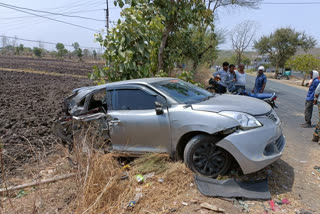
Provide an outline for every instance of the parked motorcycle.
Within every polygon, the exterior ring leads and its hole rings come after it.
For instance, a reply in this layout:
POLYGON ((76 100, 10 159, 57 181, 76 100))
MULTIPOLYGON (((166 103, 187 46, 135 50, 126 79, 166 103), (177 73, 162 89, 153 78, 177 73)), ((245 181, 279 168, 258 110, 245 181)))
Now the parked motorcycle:
MULTIPOLYGON (((277 98, 277 96, 275 92, 271 93, 256 93, 258 94, 248 92, 241 90, 235 92, 232 94, 247 96, 259 99, 264 101, 269 104, 272 108, 277 108, 275 101, 277 98)), ((217 90, 218 84, 218 79, 216 79, 210 78, 209 83, 210 86, 205 89, 213 93, 214 92, 217 90)))
POLYGON ((286 71, 284 73, 280 73, 277 75, 277 79, 279 80, 282 79, 286 78, 285 79, 289 80, 291 75, 291 71, 286 71))

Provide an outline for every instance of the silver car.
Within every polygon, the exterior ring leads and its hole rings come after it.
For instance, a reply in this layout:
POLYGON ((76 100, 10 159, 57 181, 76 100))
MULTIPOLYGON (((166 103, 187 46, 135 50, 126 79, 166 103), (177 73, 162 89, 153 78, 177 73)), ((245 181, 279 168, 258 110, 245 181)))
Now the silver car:
MULTIPOLYGON (((65 99, 65 111, 68 119, 59 122, 61 128, 70 117, 74 120, 89 121, 100 121, 102 130, 101 134, 111 140, 112 151, 131 153, 137 155, 148 152, 167 153, 176 158, 184 161, 187 166, 196 173, 210 177, 215 177, 228 171, 233 161, 238 163, 244 174, 255 172, 265 167, 280 158, 285 146, 285 141, 280 124, 280 120, 274 110, 266 103, 257 99, 244 96, 232 95, 223 95, 213 94, 196 86, 175 78, 148 78, 110 83, 102 85, 75 89, 72 95, 65 99)), ((60 131, 58 135, 64 140, 71 139, 67 137, 67 133, 60 131)))

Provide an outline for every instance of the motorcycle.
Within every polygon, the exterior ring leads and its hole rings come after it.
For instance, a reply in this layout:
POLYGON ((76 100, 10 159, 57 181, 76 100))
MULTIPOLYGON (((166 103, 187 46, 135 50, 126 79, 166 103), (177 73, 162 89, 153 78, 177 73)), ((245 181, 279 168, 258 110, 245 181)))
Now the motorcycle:
MULTIPOLYGON (((233 92, 234 95, 238 95, 247 96, 262 100, 269 104, 272 108, 277 108, 275 101, 277 98, 277 96, 275 92, 271 93, 251 93, 240 89, 240 90, 233 92)), ((219 78, 214 78, 216 79, 210 78, 209 83, 210 86, 205 89, 213 94, 216 90, 217 92, 218 82, 219 78)))

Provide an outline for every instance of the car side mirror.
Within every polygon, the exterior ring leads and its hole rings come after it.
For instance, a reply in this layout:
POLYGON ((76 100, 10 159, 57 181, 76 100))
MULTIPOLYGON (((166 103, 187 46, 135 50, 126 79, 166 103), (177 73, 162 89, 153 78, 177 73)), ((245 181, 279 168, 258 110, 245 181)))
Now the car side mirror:
POLYGON ((156 101, 155 104, 155 110, 157 115, 161 115, 164 114, 163 105, 160 103, 156 101))

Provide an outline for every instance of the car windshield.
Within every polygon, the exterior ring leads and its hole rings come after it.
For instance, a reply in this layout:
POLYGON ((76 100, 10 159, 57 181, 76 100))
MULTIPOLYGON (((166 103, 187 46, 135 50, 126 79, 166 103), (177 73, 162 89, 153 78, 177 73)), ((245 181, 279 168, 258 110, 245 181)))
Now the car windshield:
POLYGON ((185 82, 181 80, 174 79, 172 80, 168 80, 155 83, 151 84, 175 100, 180 103, 187 104, 191 104, 200 102, 208 99, 213 96, 213 94, 192 84, 185 82))

